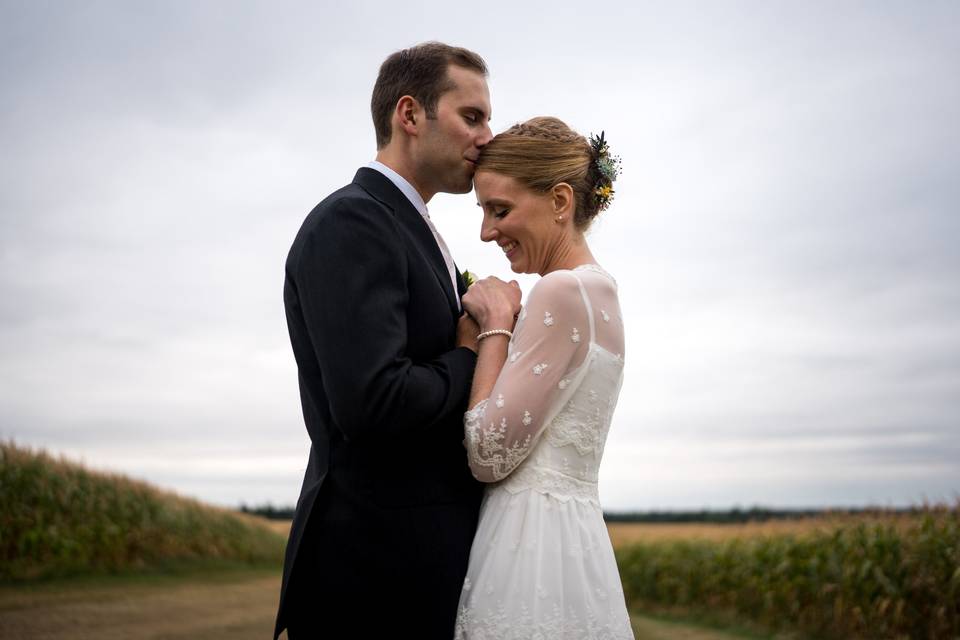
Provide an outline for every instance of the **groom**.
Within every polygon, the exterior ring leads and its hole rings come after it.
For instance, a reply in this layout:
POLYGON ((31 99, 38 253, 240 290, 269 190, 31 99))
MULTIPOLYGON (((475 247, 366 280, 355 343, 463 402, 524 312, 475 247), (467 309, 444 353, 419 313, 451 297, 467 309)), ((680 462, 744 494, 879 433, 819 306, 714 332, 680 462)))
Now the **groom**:
POLYGON ((466 193, 471 189, 476 157, 492 136, 488 123, 491 112, 484 60, 471 51, 433 42, 394 53, 383 63, 373 91, 372 108, 378 151, 375 161, 358 170, 352 183, 331 194, 307 216, 287 256, 284 300, 290 338, 298 368, 301 404, 312 447, 287 547, 275 637, 286 627, 290 639, 411 637, 450 640, 481 498, 481 486, 470 475, 463 446, 463 418, 476 359, 476 324, 461 315, 460 296, 467 290, 446 246, 429 217, 426 205, 435 193, 466 193))

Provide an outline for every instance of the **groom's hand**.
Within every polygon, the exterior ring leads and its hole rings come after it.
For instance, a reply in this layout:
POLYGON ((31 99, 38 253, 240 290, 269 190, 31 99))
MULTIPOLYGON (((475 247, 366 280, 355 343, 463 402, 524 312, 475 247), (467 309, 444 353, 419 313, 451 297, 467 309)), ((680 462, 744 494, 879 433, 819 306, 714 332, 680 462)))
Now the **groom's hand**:
POLYGON ((473 318, 467 313, 463 313, 458 321, 457 332, 457 347, 466 347, 477 353, 478 351, 478 342, 477 337, 480 332, 479 326, 473 318))
POLYGON ((503 329, 512 330, 514 326, 516 317, 520 310, 521 292, 517 281, 506 282, 491 276, 478 281, 470 287, 462 299, 463 307, 476 321, 481 331, 488 331, 494 329, 503 329))

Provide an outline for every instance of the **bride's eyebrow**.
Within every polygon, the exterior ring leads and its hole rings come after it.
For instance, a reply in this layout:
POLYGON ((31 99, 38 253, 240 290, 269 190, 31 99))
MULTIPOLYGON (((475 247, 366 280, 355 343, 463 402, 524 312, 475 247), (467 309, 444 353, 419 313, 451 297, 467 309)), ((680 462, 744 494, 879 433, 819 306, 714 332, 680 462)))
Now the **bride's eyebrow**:
POLYGON ((510 206, 510 203, 507 201, 494 198, 487 200, 481 204, 479 201, 476 205, 486 208, 495 208, 499 206, 510 206))

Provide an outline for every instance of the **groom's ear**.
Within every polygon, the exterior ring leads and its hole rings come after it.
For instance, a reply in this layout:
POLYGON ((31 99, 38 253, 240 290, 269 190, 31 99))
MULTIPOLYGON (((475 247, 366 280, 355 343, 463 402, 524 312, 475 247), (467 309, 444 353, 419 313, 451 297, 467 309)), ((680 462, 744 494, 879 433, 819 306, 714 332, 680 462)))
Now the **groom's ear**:
POLYGON ((552 198, 554 211, 554 215, 565 215, 573 213, 574 203, 574 193, 572 188, 568 183, 562 182, 554 186, 552 190, 552 198))
POLYGON ((410 136, 416 136, 418 132, 418 124, 422 122, 424 114, 420 104, 416 99, 408 95, 404 95, 398 101, 395 109, 394 118, 394 123, 401 128, 410 136))

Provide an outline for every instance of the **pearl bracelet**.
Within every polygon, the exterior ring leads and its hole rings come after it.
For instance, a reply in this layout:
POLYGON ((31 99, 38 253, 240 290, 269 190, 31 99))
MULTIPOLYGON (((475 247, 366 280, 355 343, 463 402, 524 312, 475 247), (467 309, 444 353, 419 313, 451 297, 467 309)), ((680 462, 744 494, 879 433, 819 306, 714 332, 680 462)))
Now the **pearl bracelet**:
POLYGON ((512 338, 512 332, 504 329, 493 329, 481 333, 477 335, 477 340, 479 341, 485 338, 495 335, 504 335, 508 337, 508 339, 512 338))

